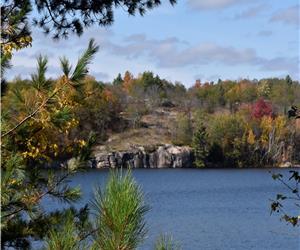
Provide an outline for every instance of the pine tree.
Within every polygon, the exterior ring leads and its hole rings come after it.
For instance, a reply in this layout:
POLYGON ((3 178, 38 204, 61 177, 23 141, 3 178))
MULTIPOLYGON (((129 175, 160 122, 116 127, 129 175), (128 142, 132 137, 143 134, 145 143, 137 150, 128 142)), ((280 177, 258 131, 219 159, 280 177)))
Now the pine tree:
POLYGON ((30 237, 37 239, 43 239, 49 230, 54 224, 63 223, 64 211, 58 211, 48 214, 41 205, 41 201, 46 197, 51 197, 67 203, 72 203, 80 199, 80 188, 68 186, 68 177, 76 171, 76 169, 69 169, 59 176, 52 171, 45 175, 41 172, 36 160, 43 160, 47 159, 52 150, 59 155, 64 150, 51 143, 51 138, 56 139, 54 135, 61 136, 60 129, 66 130, 71 122, 67 103, 71 101, 67 97, 71 89, 76 92, 82 85, 88 71, 87 67, 99 47, 91 40, 85 53, 81 56, 72 73, 69 62, 65 59, 61 59, 61 65, 64 73, 54 86, 51 82, 46 80, 45 75, 47 59, 39 56, 37 73, 32 75, 31 86, 21 91, 16 90, 12 94, 13 99, 8 98, 5 111, 6 115, 2 115, 1 154, 2 161, 1 184, 1 248, 10 247, 17 249, 26 249, 30 247, 30 237), (30 99, 32 104, 29 110, 26 105, 30 99))
POLYGON ((195 158, 195 163, 196 167, 202 168, 200 167, 205 167, 206 161, 207 156, 208 156, 207 137, 206 128, 202 125, 204 124, 200 124, 195 133, 193 137, 192 147, 193 147, 195 158))
POLYGON ((285 79, 286 82, 288 86, 291 86, 293 82, 290 76, 288 74, 285 79))
MULTIPOLYGON (((59 1, 55 0, 41 0, 37 1, 23 0, 6 0, 1 2, 1 38, 4 35, 9 37, 9 41, 15 44, 21 42, 23 43, 26 38, 31 36, 30 26, 32 25, 41 29, 46 34, 52 34, 53 39, 68 38, 70 34, 74 33, 80 36, 84 31, 84 29, 94 25, 103 26, 109 26, 113 24, 114 20, 114 13, 116 9, 121 8, 127 13, 132 16, 139 14, 142 16, 147 12, 161 5, 162 1, 160 0, 137 0, 133 1, 123 0, 110 0, 102 1, 92 0, 88 1, 84 0, 63 0, 59 1), (17 22, 23 24, 19 26, 21 32, 13 33, 10 28, 8 33, 4 32, 2 28, 16 23, 17 22), (36 10, 32 16, 31 10, 36 10)), ((175 4, 177 0, 169 0, 171 5, 175 4)))
POLYGON ((96 216, 96 232, 94 236, 94 242, 91 249, 101 249, 105 250, 118 249, 125 249, 132 250, 136 249, 145 238, 147 230, 146 231, 145 215, 149 208, 144 202, 144 196, 140 187, 133 179, 130 171, 124 173, 116 171, 112 172, 105 188, 102 191, 99 187, 95 193, 95 197, 92 204, 92 209, 96 216))
POLYGON ((121 74, 119 73, 117 77, 113 80, 113 85, 120 85, 124 82, 123 81, 121 74))

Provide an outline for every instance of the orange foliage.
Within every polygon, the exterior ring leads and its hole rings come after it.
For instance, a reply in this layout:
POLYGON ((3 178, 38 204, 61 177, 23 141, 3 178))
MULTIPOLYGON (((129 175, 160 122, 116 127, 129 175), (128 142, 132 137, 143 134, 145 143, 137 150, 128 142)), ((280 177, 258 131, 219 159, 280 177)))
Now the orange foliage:
POLYGON ((116 97, 112 92, 112 91, 108 89, 104 89, 102 93, 103 97, 106 102, 111 102, 113 103, 117 101, 116 97))
POLYGON ((126 71, 124 76, 123 85, 123 89, 128 93, 129 93, 132 87, 133 79, 134 79, 132 74, 128 71, 126 71))

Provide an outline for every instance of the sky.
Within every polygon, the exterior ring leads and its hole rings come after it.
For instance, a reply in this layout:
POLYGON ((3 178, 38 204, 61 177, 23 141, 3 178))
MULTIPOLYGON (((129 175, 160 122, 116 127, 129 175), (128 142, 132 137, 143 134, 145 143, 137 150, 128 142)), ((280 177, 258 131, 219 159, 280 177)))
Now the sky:
POLYGON ((163 4, 159 7, 149 12, 144 16, 130 16, 120 8, 115 11, 115 23, 109 27, 94 26, 86 30, 80 38, 75 35, 70 36, 68 40, 53 41, 50 36, 46 36, 37 28, 32 28, 33 34, 33 46, 14 53, 12 62, 13 68, 7 72, 7 79, 12 79, 16 77, 27 78, 35 71, 36 58, 39 54, 47 55, 49 60, 47 76, 57 78, 61 73, 59 66, 59 57, 64 56, 68 57, 73 65, 86 47, 90 38, 94 38, 101 48, 90 65, 90 72, 97 80, 106 82, 111 81, 116 77, 118 73, 124 74, 127 69, 135 76, 144 71, 151 71, 161 77, 173 82, 178 81, 189 87, 193 85, 196 79, 203 81, 215 81, 219 79, 259 79, 267 77, 284 77, 288 74, 294 79, 300 80, 300 37, 299 0, 179 0, 173 8, 166 0, 162 0, 163 4))

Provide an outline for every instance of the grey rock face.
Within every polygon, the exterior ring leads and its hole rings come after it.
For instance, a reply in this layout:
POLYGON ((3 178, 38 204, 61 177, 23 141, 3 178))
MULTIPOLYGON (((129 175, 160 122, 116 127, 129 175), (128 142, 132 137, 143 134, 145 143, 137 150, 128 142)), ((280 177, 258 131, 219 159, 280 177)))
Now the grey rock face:
POLYGON ((96 153, 94 157, 89 162, 93 162, 92 167, 101 168, 122 168, 120 167, 129 168, 188 168, 193 166, 194 157, 191 148, 187 146, 182 146, 182 147, 166 144, 168 145, 157 146, 156 149, 147 152, 144 147, 138 147, 131 149, 127 151, 106 153, 96 153))

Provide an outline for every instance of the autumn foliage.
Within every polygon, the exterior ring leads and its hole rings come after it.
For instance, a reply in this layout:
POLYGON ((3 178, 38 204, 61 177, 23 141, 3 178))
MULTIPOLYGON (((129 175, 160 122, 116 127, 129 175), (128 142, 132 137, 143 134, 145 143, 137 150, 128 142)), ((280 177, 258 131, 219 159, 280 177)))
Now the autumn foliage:
POLYGON ((260 119, 265 116, 272 116, 272 111, 273 113, 272 106, 272 105, 264 100, 264 99, 261 98, 255 102, 252 108, 252 117, 258 119, 260 119))

